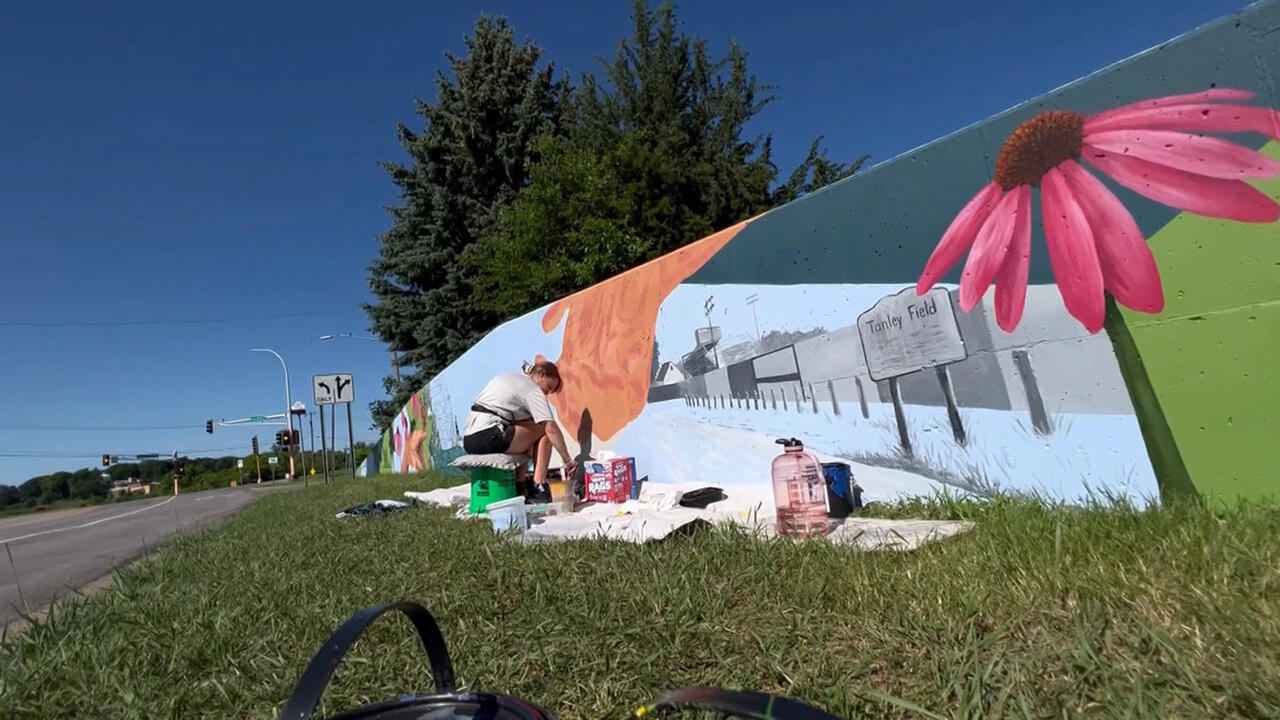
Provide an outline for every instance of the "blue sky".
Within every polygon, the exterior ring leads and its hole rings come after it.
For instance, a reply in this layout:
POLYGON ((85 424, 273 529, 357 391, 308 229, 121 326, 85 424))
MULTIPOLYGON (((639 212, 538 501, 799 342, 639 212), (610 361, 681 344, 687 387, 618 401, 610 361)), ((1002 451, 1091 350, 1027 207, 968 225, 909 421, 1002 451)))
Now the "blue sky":
MULTIPOLYGON (((415 122, 412 99, 433 97, 432 78, 461 44, 480 10, 503 15, 573 76, 592 69, 628 30, 629 3, 619 0, 476 3, 226 2, 45 3, 9 0, 0 33, 0 236, 7 255, 0 274, 0 482, 19 483, 36 474, 91 465, 100 453, 247 451, 251 434, 269 443, 273 428, 203 430, 204 420, 278 411, 284 405, 282 371, 274 357, 249 353, 250 347, 274 347, 289 361, 294 397, 309 400, 312 373, 348 370, 356 375, 355 436, 371 440, 366 402, 379 392, 390 361, 380 344, 351 340, 315 341, 324 332, 365 332, 366 271, 395 193, 376 162, 401 159, 394 125, 415 122), (285 315, 296 317, 225 322, 202 321, 285 315)), ((831 155, 848 160, 868 152, 877 163, 1244 6, 1239 0, 1087 0, 1073 9, 1062 4, 928 1, 901 4, 828 0, 701 0, 679 9, 684 27, 722 49, 730 36, 743 43, 762 82, 778 86, 778 101, 761 113, 756 126, 772 133, 783 173, 800 159, 814 135, 824 135, 831 155)))

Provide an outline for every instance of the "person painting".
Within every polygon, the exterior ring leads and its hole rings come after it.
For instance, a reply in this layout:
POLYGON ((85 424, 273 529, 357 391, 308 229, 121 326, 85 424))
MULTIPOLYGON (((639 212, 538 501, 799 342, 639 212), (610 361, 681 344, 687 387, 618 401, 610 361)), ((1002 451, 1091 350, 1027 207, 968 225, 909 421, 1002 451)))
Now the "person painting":
MULTIPOLYGON (((533 456, 535 461, 533 484, 539 488, 545 487, 553 447, 563 460, 563 471, 566 477, 571 476, 577 466, 566 447, 563 433, 553 416, 547 395, 561 391, 562 381, 555 363, 543 360, 532 364, 526 364, 523 373, 512 372, 500 374, 489 381, 477 397, 466 420, 463 441, 464 452, 475 455, 501 453, 533 456)), ((516 471, 516 483, 524 483, 528 468, 522 464, 516 471)))

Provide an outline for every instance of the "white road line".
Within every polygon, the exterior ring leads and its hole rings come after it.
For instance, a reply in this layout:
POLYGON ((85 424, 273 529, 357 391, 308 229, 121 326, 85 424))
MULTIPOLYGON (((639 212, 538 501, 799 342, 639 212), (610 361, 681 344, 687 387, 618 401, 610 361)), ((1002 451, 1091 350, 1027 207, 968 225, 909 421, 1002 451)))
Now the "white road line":
POLYGON ((102 523, 123 518, 163 506, 174 500, 178 496, 171 496, 162 502, 135 510, 73 526, 48 530, 0 540, 0 544, 5 544, 17 541, 70 530, 81 529, 102 523))

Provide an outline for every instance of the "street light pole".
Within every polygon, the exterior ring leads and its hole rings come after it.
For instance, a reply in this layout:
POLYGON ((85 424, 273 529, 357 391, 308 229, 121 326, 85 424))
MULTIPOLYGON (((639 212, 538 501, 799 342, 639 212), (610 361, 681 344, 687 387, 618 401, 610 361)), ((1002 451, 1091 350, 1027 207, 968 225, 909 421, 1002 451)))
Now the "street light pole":
MULTIPOLYGON (((250 351, 255 352, 269 353, 275 356, 281 363, 284 370, 286 397, 286 401, 284 417, 292 428, 291 417, 292 404, 290 384, 288 368, 282 356, 277 352, 273 350, 264 348, 255 348, 250 351)), ((291 448, 289 455, 290 463, 290 477, 295 476, 295 470, 294 457, 291 448)))
MULTIPOLYGON (((332 333, 320 336, 318 339, 322 341, 328 341, 338 337, 362 340, 376 342, 383 342, 379 339, 371 336, 361 335, 357 335, 350 333, 332 333)), ((393 376, 398 387, 400 381, 400 366, 397 351, 392 349, 390 353, 393 372, 393 376)))

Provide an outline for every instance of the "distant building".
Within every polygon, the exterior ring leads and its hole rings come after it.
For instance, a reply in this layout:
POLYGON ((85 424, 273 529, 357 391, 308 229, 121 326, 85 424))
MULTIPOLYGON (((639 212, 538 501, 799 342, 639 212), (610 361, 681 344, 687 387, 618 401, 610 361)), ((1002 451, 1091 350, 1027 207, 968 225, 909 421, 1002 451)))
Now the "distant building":
POLYGON ((111 496, 117 496, 123 494, 134 494, 140 492, 146 495, 150 495, 152 490, 152 485, 141 480, 133 478, 129 478, 126 480, 118 480, 113 482, 109 490, 111 496))
POLYGON ((668 361, 661 364, 657 373, 654 379, 654 384, 659 385, 678 383, 684 380, 685 376, 675 364, 668 361))

